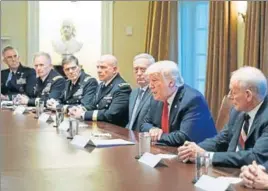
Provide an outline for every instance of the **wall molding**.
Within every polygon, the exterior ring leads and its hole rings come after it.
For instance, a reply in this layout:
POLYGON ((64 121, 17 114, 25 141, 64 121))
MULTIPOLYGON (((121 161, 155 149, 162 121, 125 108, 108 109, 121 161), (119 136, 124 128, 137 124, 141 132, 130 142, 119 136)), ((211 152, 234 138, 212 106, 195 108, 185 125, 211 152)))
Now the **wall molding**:
POLYGON ((101 38, 101 54, 113 54, 113 6, 114 2, 112 1, 102 1, 102 20, 101 29, 102 33, 101 38))
POLYGON ((27 65, 31 66, 33 65, 32 60, 34 54, 39 51, 39 2, 37 1, 28 1, 28 28, 27 35, 28 41, 27 48, 28 46, 27 55, 27 65))

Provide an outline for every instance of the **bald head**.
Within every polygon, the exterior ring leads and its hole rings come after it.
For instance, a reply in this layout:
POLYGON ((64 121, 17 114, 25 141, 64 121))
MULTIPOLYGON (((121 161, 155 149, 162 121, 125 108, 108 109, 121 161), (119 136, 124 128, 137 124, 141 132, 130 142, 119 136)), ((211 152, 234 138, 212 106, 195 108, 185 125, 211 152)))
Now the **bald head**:
POLYGON ((112 55, 108 54, 104 55, 103 54, 100 58, 98 62, 103 63, 105 62, 106 63, 113 66, 117 67, 117 64, 118 62, 116 57, 112 55))
POLYGON ((116 57, 112 55, 106 54, 108 55, 102 55, 98 61, 97 64, 97 70, 98 76, 100 81, 106 82, 113 78, 118 72, 117 61, 116 57))

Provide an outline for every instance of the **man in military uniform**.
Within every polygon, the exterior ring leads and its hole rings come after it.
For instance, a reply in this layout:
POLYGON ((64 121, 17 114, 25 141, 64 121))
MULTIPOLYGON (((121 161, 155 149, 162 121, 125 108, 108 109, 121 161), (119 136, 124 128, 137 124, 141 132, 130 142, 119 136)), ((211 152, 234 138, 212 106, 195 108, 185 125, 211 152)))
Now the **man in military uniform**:
POLYGON ((117 64, 117 60, 114 56, 110 55, 103 55, 100 59, 97 64, 97 69, 99 80, 102 81, 98 87, 97 91, 95 95, 93 104, 86 107, 87 111, 86 111, 81 107, 73 107, 69 109, 69 115, 76 118, 80 118, 85 120, 96 121, 104 121, 115 124, 121 126, 125 126, 128 121, 128 113, 129 95, 131 91, 130 85, 119 75, 117 64))
POLYGON ((64 104, 64 108, 65 110, 71 106, 76 105, 88 106, 91 105, 98 86, 98 84, 97 80, 89 75, 82 71, 81 70, 78 60, 75 56, 71 55, 63 58, 62 63, 63 70, 66 75, 68 79, 65 83, 65 88, 60 98, 57 100, 53 98, 47 101, 47 107, 52 109, 56 109, 56 106, 60 104, 64 104))
POLYGON ((37 82, 34 89, 34 94, 35 98, 30 98, 24 95, 20 95, 18 99, 19 104, 25 104, 29 106, 35 106, 37 101, 41 99, 43 101, 46 103, 47 100, 51 98, 58 99, 61 95, 63 89, 64 89, 65 85, 65 81, 63 77, 58 73, 54 70, 51 68, 53 68, 50 55, 44 52, 40 52, 35 55, 33 60, 34 62, 34 67, 36 71, 38 78, 37 77, 37 82))
POLYGON ((34 92, 33 91, 34 87, 36 83, 36 75, 34 69, 23 66, 20 62, 18 53, 16 49, 10 46, 6 46, 2 51, 3 62, 8 65, 9 68, 1 71, 1 99, 6 100, 10 100, 12 99, 12 95, 22 94, 26 94, 27 96, 32 97, 34 92))

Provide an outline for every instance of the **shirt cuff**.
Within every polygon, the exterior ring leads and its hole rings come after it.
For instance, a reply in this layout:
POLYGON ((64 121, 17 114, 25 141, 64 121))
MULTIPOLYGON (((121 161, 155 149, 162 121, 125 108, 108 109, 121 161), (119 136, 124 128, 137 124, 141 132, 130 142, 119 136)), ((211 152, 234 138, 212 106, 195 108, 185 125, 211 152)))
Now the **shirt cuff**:
POLYGON ((94 110, 92 116, 92 121, 97 121, 98 110, 94 110))
POLYGON ((213 157, 215 153, 213 152, 208 152, 209 154, 210 161, 210 165, 212 165, 212 163, 213 157))

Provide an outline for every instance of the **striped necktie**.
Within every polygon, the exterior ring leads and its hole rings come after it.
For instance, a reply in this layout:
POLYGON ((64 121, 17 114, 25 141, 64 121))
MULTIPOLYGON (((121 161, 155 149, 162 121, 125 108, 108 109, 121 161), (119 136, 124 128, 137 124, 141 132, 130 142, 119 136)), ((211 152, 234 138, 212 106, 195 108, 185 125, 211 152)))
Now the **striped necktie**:
POLYGON ((243 126, 242 126, 240 135, 239 140, 239 144, 244 151, 245 148, 245 143, 247 138, 249 126, 249 121, 250 117, 246 112, 244 115, 244 119, 243 126))

